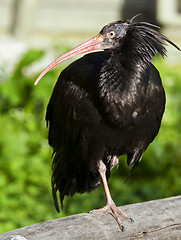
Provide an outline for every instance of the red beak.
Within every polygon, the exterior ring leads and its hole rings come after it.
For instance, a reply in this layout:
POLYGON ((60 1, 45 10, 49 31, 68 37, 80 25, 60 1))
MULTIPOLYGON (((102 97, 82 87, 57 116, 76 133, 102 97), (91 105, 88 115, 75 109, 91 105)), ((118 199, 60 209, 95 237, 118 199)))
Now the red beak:
POLYGON ((62 62, 76 55, 80 55, 79 54, 95 50, 97 50, 101 49, 101 44, 103 40, 103 38, 99 35, 97 35, 97 36, 89 40, 74 48, 68 52, 64 54, 48 65, 38 77, 35 82, 34 85, 37 85, 41 78, 50 70, 62 62))

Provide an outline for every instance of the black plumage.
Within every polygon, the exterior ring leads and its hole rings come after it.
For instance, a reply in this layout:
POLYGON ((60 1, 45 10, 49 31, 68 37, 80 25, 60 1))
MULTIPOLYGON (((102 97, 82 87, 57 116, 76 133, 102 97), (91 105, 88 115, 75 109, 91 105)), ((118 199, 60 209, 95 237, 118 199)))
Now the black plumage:
MULTIPOLYGON (((101 49, 105 50, 88 54, 71 64, 65 69, 61 73, 55 86, 47 108, 46 119, 49 129, 49 143, 52 147, 54 152, 52 182, 52 190, 56 208, 59 212, 59 205, 57 199, 57 190, 59 193, 60 201, 63 209, 63 200, 65 196, 71 196, 77 193, 89 192, 97 187, 102 181, 106 191, 106 186, 107 182, 102 173, 105 172, 107 180, 110 176, 110 171, 113 166, 118 164, 118 157, 123 154, 127 154, 127 162, 129 166, 133 165, 133 167, 140 161, 143 153, 154 139, 158 133, 165 107, 165 93, 159 73, 151 62, 154 56, 159 52, 163 58, 166 54, 165 44, 170 43, 178 49, 180 49, 166 37, 158 32, 156 26, 145 22, 119 21, 108 24, 104 27, 96 38, 92 39, 94 49, 101 49)), ((122 229, 122 224, 118 216, 119 213, 131 221, 131 219, 118 210, 107 192, 107 206, 101 210, 111 213, 114 217, 122 229)), ((39 79, 52 67, 51 63, 47 71, 40 75, 39 79)), ((92 50, 88 48, 87 51, 92 50)))

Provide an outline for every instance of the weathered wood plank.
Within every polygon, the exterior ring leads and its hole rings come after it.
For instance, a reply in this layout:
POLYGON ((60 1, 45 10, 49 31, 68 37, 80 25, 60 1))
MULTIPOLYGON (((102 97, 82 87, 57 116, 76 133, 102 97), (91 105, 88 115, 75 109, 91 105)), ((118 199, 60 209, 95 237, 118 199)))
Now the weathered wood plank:
POLYGON ((41 0, 37 9, 35 31, 44 32, 56 33, 67 32, 73 32, 73 33, 78 31, 78 33, 100 30, 100 28, 109 22, 116 20, 120 18, 121 7, 123 3, 123 0, 115 0, 111 1, 105 0, 93 1, 75 0, 61 1, 53 0, 53 2, 45 1, 41 0))
POLYGON ((12 7, 13 3, 12 1, 14 0, 9 0, 3 1, 5 0, 0 0, 0 33, 4 33, 8 34, 9 32, 9 28, 11 27, 11 23, 12 17, 11 18, 12 11, 12 7))
POLYGON ((30 0, 32 1, 26 0, 22 0, 17 2, 16 1, 16 6, 14 10, 14 17, 13 21, 14 21, 12 24, 13 28, 12 32, 15 36, 20 37, 29 37, 30 34, 33 27, 35 15, 35 11, 37 3, 37 1, 35 0, 30 0))
POLYGON ((92 32, 98 30, 107 23, 120 18, 120 14, 122 6, 124 1, 122 0, 90 0, 87 1, 83 0, 32 0, 20 0, 22 1, 14 0, 8 0, 6 1, 0 0, 0 33, 5 32, 10 33, 20 38, 25 38, 31 36, 48 35, 52 34, 54 35, 58 35, 65 32, 73 34, 76 32, 80 34, 81 33, 87 33, 92 32), (3 2, 7 2, 6 4, 3 2))
POLYGON ((59 239, 68 240, 85 240, 89 239, 94 240, 94 239, 109 240, 123 239, 125 240, 146 239, 154 240, 181 239, 181 196, 135 204, 120 207, 124 211, 134 219, 134 223, 129 223, 123 220, 123 223, 125 227, 125 231, 121 232, 116 222, 110 215, 102 214, 88 214, 88 213, 76 215, 54 220, 36 224, 6 233, 0 235, 1 240, 48 240, 55 240, 59 239))

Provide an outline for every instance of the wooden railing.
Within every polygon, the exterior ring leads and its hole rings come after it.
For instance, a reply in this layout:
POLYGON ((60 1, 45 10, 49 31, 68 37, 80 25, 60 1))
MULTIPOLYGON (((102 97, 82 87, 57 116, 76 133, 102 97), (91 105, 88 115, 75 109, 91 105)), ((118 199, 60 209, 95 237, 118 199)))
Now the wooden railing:
POLYGON ((158 200, 123 206, 120 208, 135 220, 132 224, 123 219, 123 223, 125 228, 125 232, 121 232, 115 220, 110 215, 97 213, 96 214, 86 213, 53 220, 36 224, 15 230, 6 233, 0 234, 0 240, 89 240, 129 240, 141 239, 160 240, 172 240, 181 239, 181 196, 158 200))

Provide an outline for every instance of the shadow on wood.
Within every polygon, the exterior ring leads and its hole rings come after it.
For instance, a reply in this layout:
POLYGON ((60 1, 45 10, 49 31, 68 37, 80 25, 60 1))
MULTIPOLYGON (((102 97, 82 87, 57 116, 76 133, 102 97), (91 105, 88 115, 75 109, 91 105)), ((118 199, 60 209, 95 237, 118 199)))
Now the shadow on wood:
POLYGON ((70 240, 85 240, 89 239, 94 240, 100 239, 101 240, 113 240, 122 239, 126 240, 139 239, 148 239, 153 240, 157 239, 161 240, 172 239, 181 239, 181 196, 169 198, 123 206, 120 208, 134 219, 134 223, 130 223, 123 219, 123 223, 125 228, 125 232, 121 232, 115 220, 110 215, 97 213, 95 214, 88 213, 75 215, 63 218, 53 220, 36 224, 30 226, 15 230, 6 233, 0 234, 0 240, 70 240))

